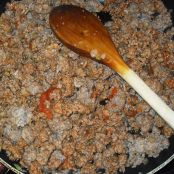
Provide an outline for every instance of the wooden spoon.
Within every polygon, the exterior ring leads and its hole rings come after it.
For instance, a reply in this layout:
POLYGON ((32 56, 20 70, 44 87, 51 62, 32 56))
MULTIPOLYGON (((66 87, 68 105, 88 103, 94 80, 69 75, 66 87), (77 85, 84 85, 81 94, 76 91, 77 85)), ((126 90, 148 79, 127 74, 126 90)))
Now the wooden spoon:
POLYGON ((159 115, 174 129, 174 113, 159 97, 159 96, 154 93, 135 72, 133 72, 123 60, 119 54, 116 50, 115 46, 111 39, 110 35, 106 29, 98 19, 98 18, 91 13, 86 10, 76 6, 70 5, 62 5, 57 7, 56 7, 51 11, 49 19, 50 25, 55 34, 59 39, 62 42, 69 48, 75 52, 89 57, 95 60, 108 66, 113 69, 126 81, 134 88, 159 115))

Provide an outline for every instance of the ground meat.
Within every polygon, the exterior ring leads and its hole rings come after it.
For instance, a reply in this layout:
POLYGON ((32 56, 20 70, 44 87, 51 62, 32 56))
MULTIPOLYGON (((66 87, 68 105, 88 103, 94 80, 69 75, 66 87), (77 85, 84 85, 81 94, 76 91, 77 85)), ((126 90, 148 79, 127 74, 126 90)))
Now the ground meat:
POLYGON ((141 130, 142 134, 146 133, 152 130, 153 123, 153 119, 152 116, 148 115, 143 116, 141 115, 136 118, 136 122, 138 122, 138 123, 141 128, 141 130))
POLYGON ((52 153, 48 164, 49 168, 54 169, 58 168, 65 160, 67 158, 61 153, 62 152, 57 150, 52 153))
POLYGON ((25 164, 29 165, 36 160, 36 156, 37 152, 36 154, 36 148, 33 146, 28 146, 30 147, 26 147, 24 151, 23 157, 24 161, 25 164))
POLYGON ((47 142, 43 143, 43 146, 39 147, 37 150, 36 161, 42 166, 46 165, 48 161, 48 159, 49 159, 51 154, 54 149, 55 146, 51 144, 50 144, 47 142), (44 155, 45 158, 43 158, 44 155))
POLYGON ((41 167, 37 161, 35 161, 30 164, 30 168, 29 168, 31 173, 36 174, 42 174, 41 167))
POLYGON ((34 135, 35 135, 33 131, 33 130, 28 127, 25 127, 22 131, 22 135, 21 136, 27 144, 29 144, 33 142, 35 137, 34 135))
POLYGON ((171 39, 174 33, 173 27, 165 29, 173 24, 170 15, 160 0, 130 0, 126 1, 118 0, 108 0, 102 5, 96 0, 85 1, 75 0, 43 0, 39 1, 23 0, 22 1, 12 2, 7 5, 7 10, 0 17, 0 123, 0 149, 6 150, 10 159, 18 159, 22 165, 28 168, 30 173, 37 174, 56 173, 63 174, 67 173, 82 174, 88 173, 95 174, 111 174, 125 171, 127 167, 134 167, 148 162, 148 157, 158 157, 159 153, 169 147, 169 138, 173 135, 173 131, 145 101, 116 73, 108 67, 73 52, 64 46, 55 36, 50 28, 49 21, 49 13, 52 8, 61 4, 71 4, 78 5, 87 9, 95 14, 102 10, 107 11, 112 15, 112 20, 105 24, 120 54, 124 60, 150 87, 174 109, 173 86, 174 45, 171 39), (39 109, 39 101, 43 95, 46 99, 44 106, 51 111, 53 118, 49 120, 39 109), (48 98, 44 92, 54 88, 54 89, 48 98))

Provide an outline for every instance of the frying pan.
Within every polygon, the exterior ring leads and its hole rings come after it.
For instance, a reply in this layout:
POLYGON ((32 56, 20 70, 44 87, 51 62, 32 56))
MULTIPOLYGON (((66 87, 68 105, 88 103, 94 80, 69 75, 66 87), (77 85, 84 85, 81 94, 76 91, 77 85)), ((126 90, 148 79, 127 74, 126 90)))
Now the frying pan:
MULTIPOLYGON (((142 164, 138 166, 135 168, 126 168, 126 170, 124 173, 120 172, 118 173, 121 174, 155 174, 153 173, 160 174, 164 174, 166 173, 162 173, 162 168, 164 168, 163 171, 167 171, 165 169, 166 164, 167 166, 168 164, 169 168, 174 168, 174 167, 172 167, 174 156, 174 135, 168 140, 170 141, 170 145, 168 149, 162 151, 158 157, 156 158, 148 158, 148 162, 146 165, 142 164)), ((0 154, 0 162, 4 161, 5 162, 11 166, 14 166, 15 161, 10 161, 7 157, 6 153, 3 151, 1 151, 0 154)), ((163 1, 165 5, 168 9, 174 9, 174 1, 168 0, 163 0, 163 1)), ((2 13, 5 9, 4 10, 5 3, 11 1, 9 0, 1 0, 0 5, 0 13, 2 13)), ((174 21, 174 10, 173 12, 173 23, 174 21)), ((104 0, 100 0, 102 4, 104 1, 104 0)), ((8 165, 6 166, 8 169, 8 165)))

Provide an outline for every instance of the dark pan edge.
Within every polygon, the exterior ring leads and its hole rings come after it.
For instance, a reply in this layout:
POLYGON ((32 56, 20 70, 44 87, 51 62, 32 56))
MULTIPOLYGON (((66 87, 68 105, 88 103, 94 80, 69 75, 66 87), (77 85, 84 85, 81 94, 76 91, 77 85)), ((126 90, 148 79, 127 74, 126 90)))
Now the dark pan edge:
POLYGON ((168 164, 174 159, 174 154, 170 157, 163 163, 162 164, 151 171, 146 174, 153 174, 157 172, 163 168, 168 164))

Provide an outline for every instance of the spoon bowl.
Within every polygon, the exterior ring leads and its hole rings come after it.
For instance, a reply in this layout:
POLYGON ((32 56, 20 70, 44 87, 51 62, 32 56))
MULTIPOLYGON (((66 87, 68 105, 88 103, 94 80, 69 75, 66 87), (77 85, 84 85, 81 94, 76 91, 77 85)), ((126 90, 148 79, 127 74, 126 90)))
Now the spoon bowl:
POLYGON ((112 68, 116 68, 118 72, 124 71, 128 68, 116 50, 115 46, 108 32, 101 22, 100 22, 98 18, 91 13, 79 7, 70 5, 62 5, 64 6, 59 6, 53 9, 50 15, 50 25, 52 29, 55 33, 58 38, 68 47, 75 52, 87 57, 89 57, 112 68))

